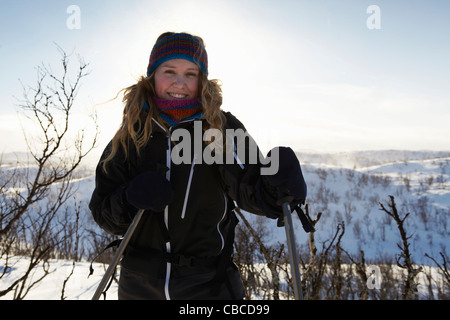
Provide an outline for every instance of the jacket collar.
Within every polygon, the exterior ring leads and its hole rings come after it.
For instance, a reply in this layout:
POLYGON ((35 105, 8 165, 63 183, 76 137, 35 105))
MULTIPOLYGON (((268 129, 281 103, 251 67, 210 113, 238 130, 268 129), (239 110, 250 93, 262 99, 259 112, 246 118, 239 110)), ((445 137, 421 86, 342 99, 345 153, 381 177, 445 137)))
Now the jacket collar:
POLYGON ((168 129, 171 133, 174 129, 181 128, 186 128, 189 126, 193 125, 194 121, 204 121, 204 119, 191 119, 182 121, 174 126, 168 127, 168 128, 163 124, 161 124, 158 120, 153 117, 152 116, 152 120, 155 125, 153 126, 153 130, 161 132, 167 133, 168 129))

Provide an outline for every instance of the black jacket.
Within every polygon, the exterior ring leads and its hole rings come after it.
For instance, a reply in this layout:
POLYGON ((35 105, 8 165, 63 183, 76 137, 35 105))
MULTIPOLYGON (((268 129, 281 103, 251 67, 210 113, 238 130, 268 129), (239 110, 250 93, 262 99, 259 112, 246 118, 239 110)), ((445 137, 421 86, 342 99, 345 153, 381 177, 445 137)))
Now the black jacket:
MULTIPOLYGON (((174 164, 170 156, 176 144, 170 140, 167 133, 154 121, 152 136, 139 155, 130 143, 127 160, 125 162, 123 152, 120 148, 116 156, 107 166, 107 174, 103 170, 101 160, 96 170, 96 186, 89 205, 95 220, 105 231, 119 236, 125 233, 137 209, 130 206, 124 198, 124 190, 131 179, 137 175, 148 170, 163 171, 170 182, 174 195, 174 199, 164 212, 145 212, 126 250, 122 265, 131 270, 157 274, 162 278, 167 270, 163 259, 158 259, 159 254, 175 254, 206 261, 219 256, 224 249, 228 237, 234 237, 234 228, 237 222, 233 210, 235 205, 246 211, 262 215, 258 190, 260 183, 260 161, 250 161, 250 152, 258 152, 258 160, 261 155, 257 149, 250 149, 248 141, 233 141, 234 148, 227 151, 234 155, 225 159, 223 164, 208 164, 194 147, 195 131, 195 121, 188 121, 171 128, 171 133, 178 129, 185 129, 191 136, 192 154, 190 163, 174 164), (244 142, 245 148, 244 157, 239 158, 237 150, 244 142)), ((246 129, 231 113, 225 113, 226 121, 225 129, 246 129)), ((190 275, 190 268, 176 268, 171 269, 174 277, 190 275)), ((109 155, 111 144, 103 152, 102 159, 109 155)))

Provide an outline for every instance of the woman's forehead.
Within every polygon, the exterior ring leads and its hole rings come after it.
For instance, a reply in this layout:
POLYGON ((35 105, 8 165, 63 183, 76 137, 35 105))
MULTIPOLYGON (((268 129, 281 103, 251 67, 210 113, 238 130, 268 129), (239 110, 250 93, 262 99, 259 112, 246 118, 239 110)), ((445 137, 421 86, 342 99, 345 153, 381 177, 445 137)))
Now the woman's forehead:
POLYGON ((180 68, 197 70, 198 72, 199 68, 198 65, 190 61, 183 59, 173 59, 166 61, 161 64, 160 67, 173 68, 180 68))

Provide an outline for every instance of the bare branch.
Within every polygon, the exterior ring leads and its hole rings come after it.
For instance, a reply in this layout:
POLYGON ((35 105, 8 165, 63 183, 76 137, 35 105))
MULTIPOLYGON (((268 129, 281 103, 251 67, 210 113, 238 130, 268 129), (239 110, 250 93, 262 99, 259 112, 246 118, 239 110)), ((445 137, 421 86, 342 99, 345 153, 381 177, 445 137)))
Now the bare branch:
POLYGON ((404 225, 405 220, 409 215, 409 213, 405 214, 403 218, 401 218, 397 210, 394 198, 393 196, 389 196, 391 201, 388 204, 389 210, 381 203, 380 204, 381 210, 393 218, 396 223, 401 237, 402 243, 397 245, 401 252, 396 259, 397 264, 399 267, 407 270, 406 278, 404 284, 404 290, 402 294, 403 299, 411 299, 415 295, 417 290, 416 288, 417 286, 414 280, 417 275, 423 269, 420 267, 416 269, 413 265, 411 254, 409 248, 410 245, 408 240, 412 237, 407 235, 404 225))

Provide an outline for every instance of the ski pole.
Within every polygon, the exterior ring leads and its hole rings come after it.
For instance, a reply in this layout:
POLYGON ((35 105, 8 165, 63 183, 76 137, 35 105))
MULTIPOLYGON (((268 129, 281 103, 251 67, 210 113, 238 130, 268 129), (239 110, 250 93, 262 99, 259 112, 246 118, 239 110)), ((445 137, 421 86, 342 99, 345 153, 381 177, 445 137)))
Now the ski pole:
POLYGON ((278 201, 278 203, 281 203, 283 211, 284 224, 286 235, 290 260, 292 278, 293 280, 294 296, 296 300, 303 300, 303 297, 301 283, 301 276, 299 268, 295 239, 292 219, 291 210, 289 203, 292 201, 291 197, 286 197, 278 201))
POLYGON ((110 263, 92 299, 93 300, 98 300, 107 284, 115 269, 118 264, 121 257, 139 222, 145 210, 140 209, 134 218, 123 238, 120 244, 116 253, 110 263))

